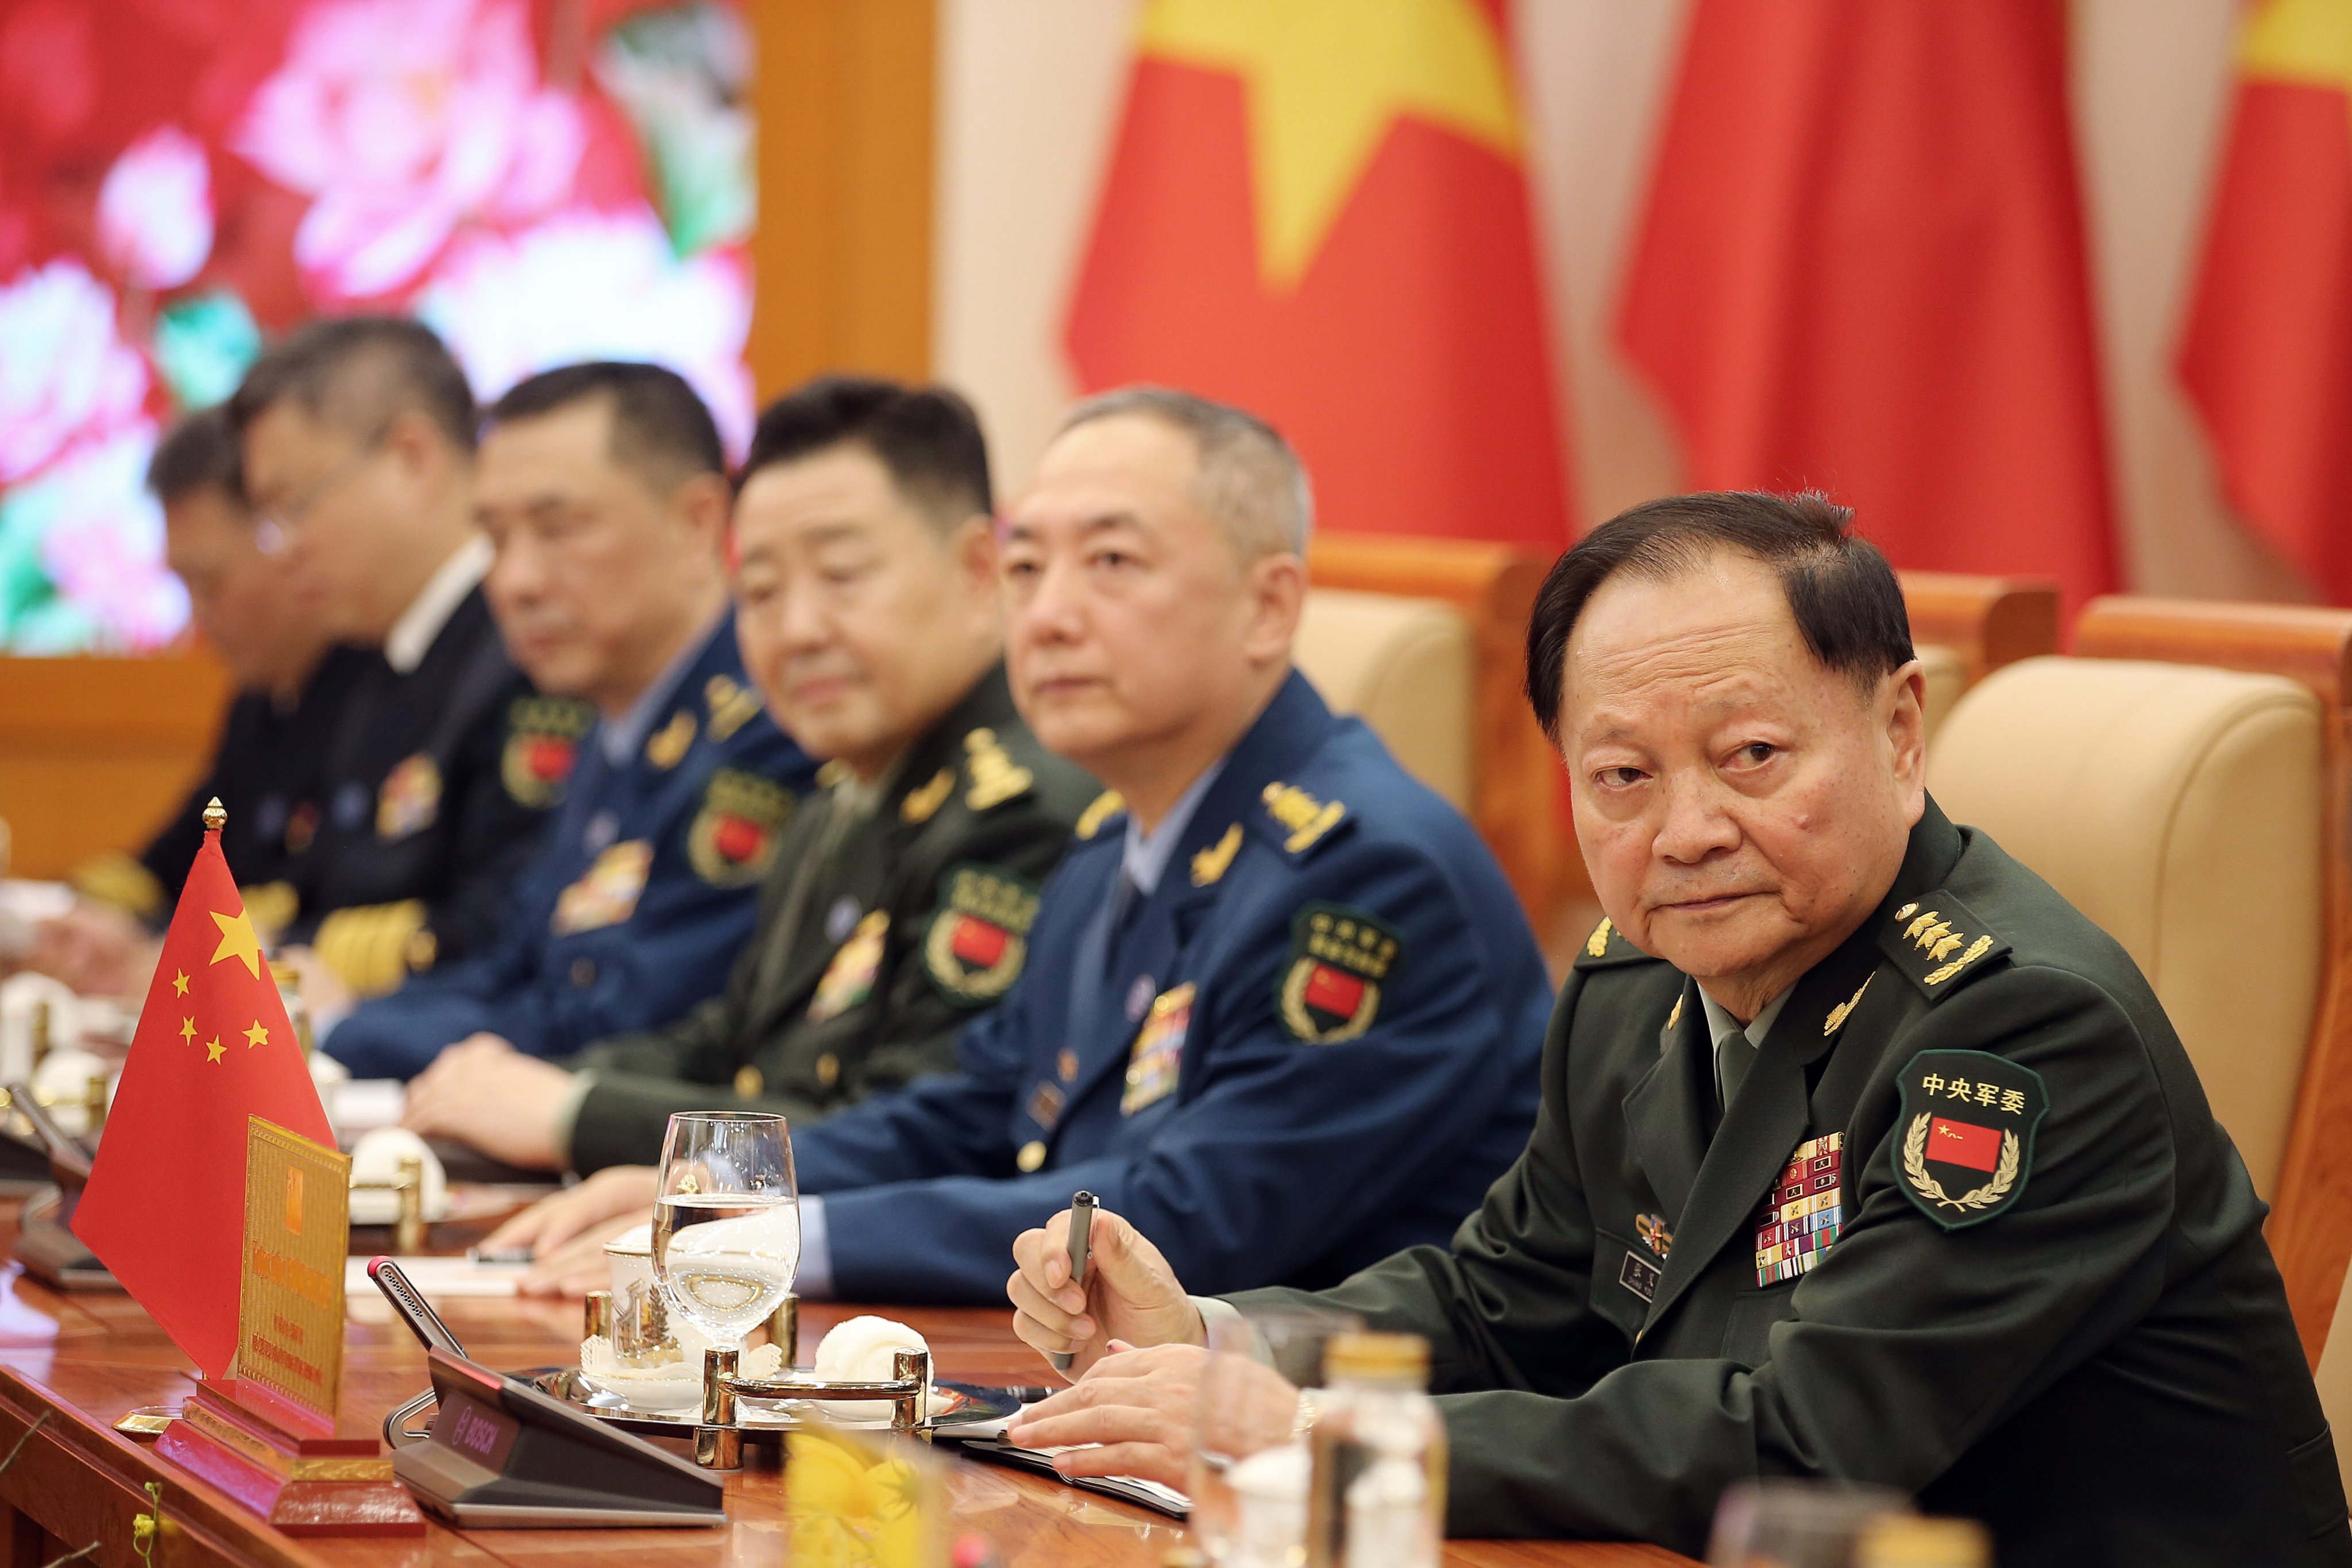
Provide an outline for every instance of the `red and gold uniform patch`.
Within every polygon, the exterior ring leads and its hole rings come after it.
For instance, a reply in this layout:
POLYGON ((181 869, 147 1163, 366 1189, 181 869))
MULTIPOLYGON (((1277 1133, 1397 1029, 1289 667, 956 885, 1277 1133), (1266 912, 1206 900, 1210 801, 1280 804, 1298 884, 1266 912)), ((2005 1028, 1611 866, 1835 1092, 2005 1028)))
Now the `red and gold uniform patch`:
POLYGON ((942 878, 940 900, 925 941, 926 966, 936 985, 951 1000, 978 1006, 1002 997, 1017 978, 1025 960, 1027 937, 1036 913, 1040 893, 1025 879, 1001 867, 964 863, 951 867, 942 878))
POLYGON ((1292 952, 1277 986, 1276 1006, 1286 1028, 1297 1038, 1310 1044, 1338 1043, 1361 1037, 1377 1018, 1385 983, 1403 955, 1403 939, 1394 927, 1360 908, 1317 900, 1303 907, 1294 918, 1292 952))
POLYGON ((739 770, 721 768, 712 774, 701 806, 688 828, 688 857, 696 872, 715 887, 740 887, 758 883, 771 868, 782 829, 795 805, 792 794, 779 784, 739 770))
POLYGON ((583 703, 559 698, 530 697, 518 699, 509 709, 509 735, 501 754, 500 773, 504 788, 518 804, 535 809, 547 809, 560 802, 576 761, 578 746, 593 721, 593 710, 583 703))

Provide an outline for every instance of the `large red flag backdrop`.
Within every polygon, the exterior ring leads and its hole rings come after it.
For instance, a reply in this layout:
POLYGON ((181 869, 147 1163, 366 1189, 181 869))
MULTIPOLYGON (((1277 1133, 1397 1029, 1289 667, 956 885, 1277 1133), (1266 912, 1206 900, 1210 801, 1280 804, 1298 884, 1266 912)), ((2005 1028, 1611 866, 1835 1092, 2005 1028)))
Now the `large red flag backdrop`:
POLYGON ((2337 603, 2352 603, 2352 55, 2345 47, 2352 16, 2341 0, 2273 0, 2252 12, 2241 50, 2242 76, 2210 223, 2201 278, 2182 345, 2180 372, 2213 439, 2228 497, 2241 518, 2337 603))
POLYGON ((1321 517, 1336 529, 1490 538, 1556 552, 1567 542, 1564 463, 1526 186, 1508 35, 1496 0, 1155 0, 1144 10, 1133 79, 1067 325, 1067 350, 1087 389, 1148 380, 1234 402, 1274 421, 1297 446, 1313 476, 1321 517))
POLYGON ((1683 437, 1691 482, 1705 488, 1819 489, 1859 508, 1859 525, 1900 567, 2057 576, 2071 605, 2116 585, 2099 383, 2066 92, 2065 15, 2058 0, 1696 0, 1620 322, 1623 342, 1664 396, 1683 437))
POLYGON ((208 1378, 226 1375, 235 1356, 242 1273, 247 1117, 257 1114, 332 1150, 336 1142, 215 831, 208 831, 183 889, 134 1037, 89 1184, 74 1217, 73 1229, 208 1378))

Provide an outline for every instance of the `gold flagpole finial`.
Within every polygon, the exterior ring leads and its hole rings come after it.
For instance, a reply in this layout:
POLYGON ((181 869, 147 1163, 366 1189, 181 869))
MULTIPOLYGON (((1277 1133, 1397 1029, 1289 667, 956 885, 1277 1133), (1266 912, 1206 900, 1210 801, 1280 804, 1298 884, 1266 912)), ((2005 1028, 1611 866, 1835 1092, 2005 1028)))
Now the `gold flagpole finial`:
POLYGON ((205 828, 212 832, 218 832, 225 828, 226 813, 218 797, 215 796, 209 801, 203 813, 202 820, 205 828))

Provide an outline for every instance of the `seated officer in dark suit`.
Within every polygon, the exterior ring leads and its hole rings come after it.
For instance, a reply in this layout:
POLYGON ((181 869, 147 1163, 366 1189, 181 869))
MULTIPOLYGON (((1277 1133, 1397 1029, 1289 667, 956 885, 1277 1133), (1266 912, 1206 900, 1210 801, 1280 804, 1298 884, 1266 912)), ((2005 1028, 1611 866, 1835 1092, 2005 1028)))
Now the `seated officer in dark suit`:
POLYGON ((489 410, 476 487, 475 516, 496 550, 485 585, 509 648, 543 691, 590 705, 597 719, 584 735, 521 710, 502 764, 510 775, 536 777, 535 749, 578 746, 568 788, 536 856, 517 880, 490 952, 408 981, 397 993, 363 1004, 323 1035, 324 1048, 361 1077, 412 1078, 457 1041, 541 1056, 567 1055, 612 1034, 665 1025, 719 991, 753 921, 757 889, 815 765, 772 724, 745 678, 721 565, 729 501, 719 437, 706 407, 680 376, 656 365, 593 363, 548 372, 520 383, 489 410))
MULTIPOLYGON (((1980 833, 1951 825, 1925 794, 1920 678, 1895 574, 1821 498, 1710 494, 1647 502, 1597 530, 1560 559, 1540 594, 1528 637, 1528 692, 1570 769, 1579 837, 1605 910, 1561 993, 1543 1068, 1543 1110, 1529 1147, 1445 1247, 1406 1250, 1316 1296, 1270 1291, 1236 1299, 1243 1309, 1324 1304, 1426 1339, 1450 1441, 1449 1526, 1455 1534, 1630 1537, 1701 1552, 1723 1488, 1759 1474, 1871 1482, 1915 1494, 1922 1510, 1986 1521, 2004 1565, 2352 1563, 2335 1452, 2262 1226, 2264 1209, 2147 983, 2119 946, 1980 833)), ((1060 1219, 1020 1239, 1011 1291, 1024 1338, 1092 1365, 1012 1433, 1020 1443, 1107 1443, 1062 1465, 1177 1476, 1205 1319, 1235 1305, 1187 1300, 1181 1227, 1097 1217, 1088 1290, 1071 1287, 1060 1219)))
POLYGON ((292 601, 285 552, 275 537, 259 539, 241 489, 237 442, 224 408, 214 407, 188 416, 158 444, 146 478, 164 513, 166 561, 188 589, 193 619, 209 649, 226 666, 236 688, 205 774, 136 858, 118 852, 91 858, 70 873, 81 901, 40 931, 32 963, 88 994, 142 995, 153 966, 158 935, 203 839, 203 806, 216 796, 232 806, 222 847, 256 921, 275 928, 289 918, 293 868, 310 848, 321 811, 320 779, 327 743, 365 656, 330 645, 316 616, 292 601))
POLYGON ((1120 805, 1092 812, 1035 909, 989 896, 959 909, 949 952, 965 984, 981 984, 1026 928, 1027 966, 1003 1005, 962 1030, 956 1072, 878 1096, 793 1133, 803 1221, 800 1290, 856 1300, 981 1301, 1001 1292, 1008 1248, 1084 1187, 1165 1236, 1190 1274, 1226 1285, 1329 1282, 1412 1240, 1438 1241, 1523 1146, 1533 1121, 1547 974, 1511 888, 1466 821, 1401 768, 1361 721, 1333 715, 1289 660, 1305 591, 1309 505, 1304 474, 1280 436, 1249 415, 1177 393, 1140 388, 1092 400, 1076 412, 1003 527, 1013 696, 1042 742, 1119 792, 1120 805))
MULTIPOLYGON (((1003 671, 1003 631, 985 441, 969 405, 950 392, 856 378, 824 378, 783 397, 763 413, 740 474, 734 514, 736 619, 746 664, 777 721, 826 764, 828 784, 788 825, 762 893, 760 923, 737 959, 729 987, 665 1028, 604 1041, 560 1067, 484 1043, 448 1051, 410 1089, 406 1125, 428 1135, 459 1139, 513 1165, 581 1171, 657 1160, 672 1111, 730 1107, 782 1111, 799 1127, 871 1093, 953 1068, 955 1032, 1003 994, 1021 971, 1026 921, 1003 925, 998 960, 975 971, 961 955, 1000 938, 976 900, 1012 900, 1028 909, 1100 785, 1040 747, 1014 710, 1003 671)), ((567 1194, 510 1228, 501 1246, 534 1240, 566 1210, 567 1194)))
POLYGON ((500 763, 529 710, 530 686, 505 652, 478 585, 489 554, 469 522, 477 410, 462 371, 429 330, 404 319, 357 317, 311 322, 276 345, 255 364, 229 405, 258 528, 287 550, 304 614, 318 614, 331 635, 370 650, 327 752, 312 850, 291 878, 297 901, 287 938, 314 946, 324 965, 306 964, 306 985, 317 1011, 332 1014, 343 986, 365 994, 388 989, 408 972, 487 948, 510 882, 531 851, 562 776, 557 766, 546 781, 504 777, 500 763))

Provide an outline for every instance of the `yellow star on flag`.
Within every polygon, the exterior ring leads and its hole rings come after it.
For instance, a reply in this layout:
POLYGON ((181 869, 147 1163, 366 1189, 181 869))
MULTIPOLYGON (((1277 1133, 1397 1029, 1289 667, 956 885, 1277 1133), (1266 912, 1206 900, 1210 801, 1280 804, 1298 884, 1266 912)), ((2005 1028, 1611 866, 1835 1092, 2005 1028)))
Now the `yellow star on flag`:
POLYGON ((2241 43, 2241 64, 2249 77, 2352 90, 2352 0, 2272 0, 2250 16, 2241 43))
POLYGON ((1295 288, 1396 118, 1410 115, 1514 157, 1519 139, 1508 65, 1497 29, 1477 0, 1154 0, 1142 21, 1140 48, 1145 55, 1240 74, 1246 89, 1261 276, 1272 289, 1295 288))
POLYGON ((268 1030, 257 1019, 256 1021, 245 1033, 247 1041, 248 1048, 267 1044, 268 1039, 268 1030))
POLYGON ((184 996, 187 993, 190 982, 184 972, 175 972, 173 983, 175 996, 184 996))
POLYGON ((208 1062, 218 1063, 222 1058, 226 1048, 216 1037, 206 1044, 208 1062))
POLYGON ((233 916, 215 911, 210 915, 221 931, 221 941, 210 961, 215 964, 233 956, 243 962, 254 978, 258 978, 260 970, 260 946, 257 936, 246 914, 241 910, 233 916))
POLYGON ((192 1016, 184 1018, 183 1026, 179 1032, 184 1040, 193 1043, 197 1030, 192 1016))

